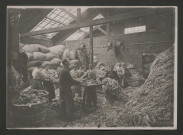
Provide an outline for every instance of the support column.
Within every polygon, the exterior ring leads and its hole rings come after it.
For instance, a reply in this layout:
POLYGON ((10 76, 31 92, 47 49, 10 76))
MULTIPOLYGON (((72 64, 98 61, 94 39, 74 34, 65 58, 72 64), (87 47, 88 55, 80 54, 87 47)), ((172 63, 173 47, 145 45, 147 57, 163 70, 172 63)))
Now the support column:
POLYGON ((106 26, 107 35, 110 35, 110 23, 107 23, 106 26))
POLYGON ((9 9, 8 12, 8 23, 9 21, 8 26, 8 45, 9 49, 7 49, 11 52, 18 53, 19 51, 19 9, 9 9))
POLYGON ((80 22, 81 14, 81 8, 77 8, 77 22, 80 22))
POLYGON ((93 26, 90 26, 90 64, 94 65, 93 64, 93 26))

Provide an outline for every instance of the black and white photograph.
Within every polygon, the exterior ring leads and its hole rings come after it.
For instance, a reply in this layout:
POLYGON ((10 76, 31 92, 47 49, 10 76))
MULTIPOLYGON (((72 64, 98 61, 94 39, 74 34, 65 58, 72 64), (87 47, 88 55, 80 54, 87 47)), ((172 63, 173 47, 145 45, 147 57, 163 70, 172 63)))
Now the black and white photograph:
POLYGON ((6 129, 43 129, 50 130, 54 129, 63 130, 63 129, 120 130, 132 129, 137 130, 173 130, 177 129, 177 37, 177 30, 178 10, 176 6, 7 6, 6 23, 7 23, 6 32, 6 81, 6 129))

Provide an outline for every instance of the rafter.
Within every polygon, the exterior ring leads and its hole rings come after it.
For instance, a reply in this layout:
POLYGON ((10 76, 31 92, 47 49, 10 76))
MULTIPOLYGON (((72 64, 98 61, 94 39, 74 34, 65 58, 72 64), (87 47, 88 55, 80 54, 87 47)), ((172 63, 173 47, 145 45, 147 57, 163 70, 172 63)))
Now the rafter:
POLYGON ((77 20, 77 17, 73 14, 67 10, 63 8, 61 8, 62 11, 66 13, 75 20, 77 20))
POLYGON ((30 32, 22 34, 22 36, 28 36, 39 35, 49 33, 56 32, 69 29, 79 28, 91 26, 97 25, 104 24, 111 22, 118 21, 131 18, 145 16, 155 14, 159 13, 158 12, 158 11, 154 9, 148 9, 150 10, 145 9, 141 9, 141 10, 134 11, 129 13, 125 13, 112 16, 105 18, 93 20, 87 21, 85 22, 72 24, 68 25, 55 28, 50 28, 45 30, 35 31, 30 32))
POLYGON ((52 21, 53 21, 60 24, 65 25, 65 24, 59 21, 47 16, 46 18, 51 20, 52 21))
POLYGON ((107 32, 99 26, 96 26, 98 30, 99 30, 106 35, 107 35, 107 32))

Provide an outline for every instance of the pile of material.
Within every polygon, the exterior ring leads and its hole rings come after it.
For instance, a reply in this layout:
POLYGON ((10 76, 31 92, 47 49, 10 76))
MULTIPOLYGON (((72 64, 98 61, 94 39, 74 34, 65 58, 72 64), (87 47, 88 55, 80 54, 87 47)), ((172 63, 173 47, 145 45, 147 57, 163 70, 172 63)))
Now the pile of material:
POLYGON ((20 93, 20 96, 16 100, 14 104, 14 105, 19 106, 29 106, 37 104, 44 102, 46 102, 44 101, 48 99, 47 98, 48 92, 47 92, 43 90, 38 90, 40 91, 32 89, 29 87, 28 88, 24 90, 24 91, 20 93))
POLYGON ((173 107, 174 101, 173 97, 174 89, 174 62, 173 47, 172 47, 167 50, 161 53, 157 56, 150 69, 150 73, 149 76, 143 85, 139 88, 136 91, 133 95, 131 99, 126 105, 124 110, 120 113, 119 117, 119 121, 117 122, 118 126, 159 126, 157 127, 164 126, 173 126, 173 107))
POLYGON ((158 54, 152 53, 144 53, 143 56, 142 60, 143 66, 143 73, 145 78, 147 78, 150 72, 150 68, 152 64, 152 63, 157 55, 158 54))

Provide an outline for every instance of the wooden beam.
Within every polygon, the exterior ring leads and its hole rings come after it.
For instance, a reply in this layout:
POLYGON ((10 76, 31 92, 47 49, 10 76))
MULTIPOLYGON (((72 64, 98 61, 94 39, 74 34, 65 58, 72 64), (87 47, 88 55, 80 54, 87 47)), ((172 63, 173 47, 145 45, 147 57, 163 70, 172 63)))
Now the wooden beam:
POLYGON ((59 21, 54 19, 47 16, 46 18, 51 20, 52 21, 56 22, 63 25, 67 25, 59 21))
POLYGON ((100 27, 101 26, 96 26, 97 28, 98 29, 103 33, 106 35, 107 35, 107 32, 100 27))
POLYGON ((61 8, 62 11, 66 13, 75 20, 77 20, 77 17, 67 10, 63 8, 61 8))
POLYGON ((110 23, 107 23, 106 28, 107 35, 110 35, 110 23))
POLYGON ((81 16, 81 8, 77 8, 77 22, 80 22, 81 16))
POLYGON ((104 18, 100 19, 92 20, 81 23, 70 24, 70 25, 58 27, 56 28, 51 28, 43 30, 38 31, 34 31, 22 34, 22 36, 28 36, 39 35, 48 33, 57 32, 63 30, 78 28, 91 26, 103 24, 116 21, 123 20, 131 18, 145 16, 159 13, 156 11, 158 10, 152 9, 148 9, 150 10, 145 9, 142 9, 128 13, 121 14, 108 17, 109 18, 104 18))
POLYGON ((8 44, 9 48, 11 52, 13 52, 18 53, 19 51, 19 37, 20 39, 19 34, 19 20, 20 22, 19 13, 20 13, 19 10, 15 9, 9 9, 8 12, 8 19, 9 23, 8 28, 8 36, 9 34, 8 41, 9 39, 8 44))
POLYGON ((93 26, 90 26, 90 64, 94 65, 93 64, 93 26))

